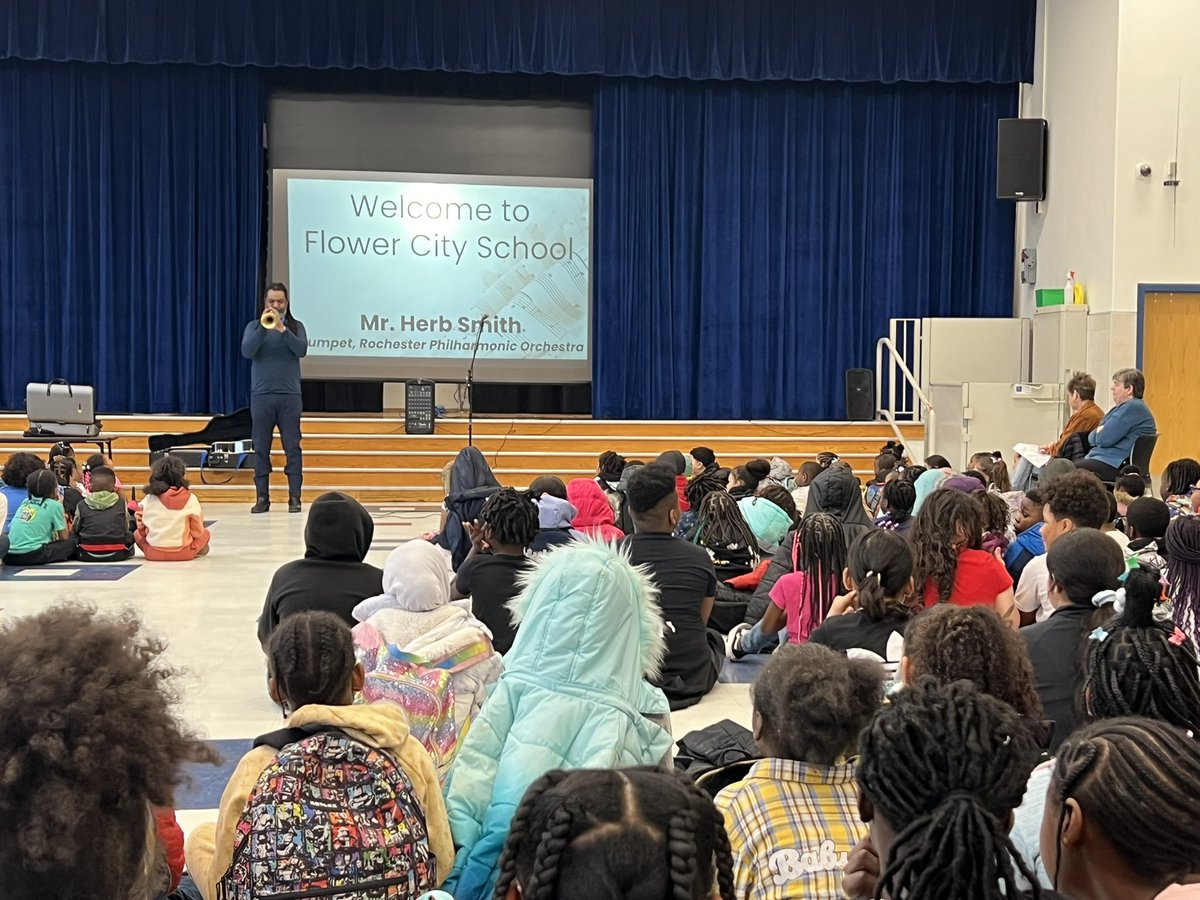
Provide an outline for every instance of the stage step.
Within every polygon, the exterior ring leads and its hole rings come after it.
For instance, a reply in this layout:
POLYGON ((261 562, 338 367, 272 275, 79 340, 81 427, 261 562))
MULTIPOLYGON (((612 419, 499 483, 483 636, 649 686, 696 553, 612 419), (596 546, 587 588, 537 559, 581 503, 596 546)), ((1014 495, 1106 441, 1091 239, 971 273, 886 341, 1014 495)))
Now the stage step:
MULTIPOLYGON (((486 417, 474 422, 474 440, 502 483, 524 487, 540 474, 555 474, 564 479, 593 476, 599 453, 613 448, 629 459, 651 460, 666 448, 687 452, 698 444, 712 448, 723 465, 736 466, 755 456, 782 456, 795 467, 828 449, 848 460, 861 478, 870 475, 872 459, 893 435, 887 425, 876 422, 783 422, 657 421, 486 417)), ((327 490, 343 490, 366 502, 434 503, 442 500, 441 470, 466 443, 467 421, 458 418, 438 419, 434 436, 409 436, 395 417, 367 416, 354 417, 308 416, 303 419, 306 503, 327 490)), ((114 464, 125 485, 141 488, 149 474, 147 439, 154 434, 194 432, 206 426, 208 418, 192 416, 104 416, 104 435, 114 439, 114 464)), ((212 502, 253 501, 254 491, 249 461, 245 470, 194 470, 188 475, 199 498, 212 502)), ((28 445, 11 441, 28 426, 23 414, 0 415, 0 458, 22 449, 46 456, 53 439, 28 445)), ((287 494, 283 455, 277 440, 273 452, 272 492, 278 499, 287 494)), ((77 455, 83 459, 95 450, 85 441, 74 441, 77 455)), ((903 426, 908 440, 920 440, 921 426, 903 426)))

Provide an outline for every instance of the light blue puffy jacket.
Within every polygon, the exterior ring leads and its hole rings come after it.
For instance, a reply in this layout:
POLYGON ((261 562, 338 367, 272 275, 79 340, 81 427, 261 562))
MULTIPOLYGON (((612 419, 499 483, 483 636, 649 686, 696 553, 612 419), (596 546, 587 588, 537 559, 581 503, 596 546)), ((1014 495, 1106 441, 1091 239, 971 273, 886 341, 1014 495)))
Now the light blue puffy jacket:
POLYGON ((454 870, 443 888, 459 900, 488 900, 498 873, 497 865, 514 811, 530 784, 549 770, 659 764, 672 746, 670 734, 645 716, 669 713, 666 697, 644 679, 657 673, 664 653, 663 627, 652 580, 612 546, 583 540, 548 553, 525 577, 525 588, 510 606, 520 630, 504 659, 505 669, 468 732, 446 782, 446 802, 457 852, 454 870))

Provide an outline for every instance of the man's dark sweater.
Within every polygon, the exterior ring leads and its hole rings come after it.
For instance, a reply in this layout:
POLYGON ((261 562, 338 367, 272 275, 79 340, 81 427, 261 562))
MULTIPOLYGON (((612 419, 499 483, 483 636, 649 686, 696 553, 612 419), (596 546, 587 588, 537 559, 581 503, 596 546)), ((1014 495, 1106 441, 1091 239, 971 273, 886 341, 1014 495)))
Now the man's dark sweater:
POLYGON ((307 335, 302 323, 294 320, 295 333, 286 328, 281 332, 263 328, 256 319, 248 324, 244 331, 241 349, 244 357, 252 361, 251 372, 251 393, 256 394, 301 394, 300 359, 307 354, 307 335))
POLYGON ((334 613, 352 627, 356 623, 352 615, 353 608, 363 600, 383 593, 381 569, 363 562, 369 549, 373 535, 373 522, 365 509, 356 500, 342 493, 327 493, 317 498, 311 506, 305 532, 306 552, 304 559, 288 563, 278 569, 271 583, 258 626, 258 636, 265 652, 273 629, 288 615, 313 610, 322 610, 334 613))

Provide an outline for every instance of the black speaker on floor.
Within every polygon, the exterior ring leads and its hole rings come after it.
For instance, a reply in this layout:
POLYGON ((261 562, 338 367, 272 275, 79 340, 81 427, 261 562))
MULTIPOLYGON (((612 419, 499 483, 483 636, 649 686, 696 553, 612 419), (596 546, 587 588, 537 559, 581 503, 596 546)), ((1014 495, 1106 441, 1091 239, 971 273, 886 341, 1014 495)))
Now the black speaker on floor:
POLYGON ((868 368, 852 368, 845 371, 845 405, 847 418, 852 421, 866 421, 875 419, 874 373, 868 368))
POLYGON ((1009 199, 1021 201, 1039 201, 1046 198, 1046 154, 1048 129, 1046 119, 1032 119, 1010 118, 998 120, 997 139, 997 199, 1009 199))

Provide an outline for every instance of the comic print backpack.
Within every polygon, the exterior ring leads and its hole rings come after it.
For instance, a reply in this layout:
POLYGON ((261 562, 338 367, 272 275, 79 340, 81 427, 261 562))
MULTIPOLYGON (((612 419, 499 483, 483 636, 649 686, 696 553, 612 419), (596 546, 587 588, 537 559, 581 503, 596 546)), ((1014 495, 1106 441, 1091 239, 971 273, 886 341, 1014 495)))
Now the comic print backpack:
POLYGON ((338 728, 320 727, 285 729, 261 737, 254 743, 280 749, 274 761, 263 771, 238 822, 231 866, 218 883, 218 900, 298 900, 305 897, 332 900, 396 900, 414 898, 436 887, 437 861, 429 846, 425 817, 407 774, 389 754, 352 739, 338 728))

